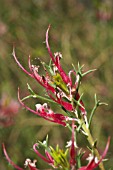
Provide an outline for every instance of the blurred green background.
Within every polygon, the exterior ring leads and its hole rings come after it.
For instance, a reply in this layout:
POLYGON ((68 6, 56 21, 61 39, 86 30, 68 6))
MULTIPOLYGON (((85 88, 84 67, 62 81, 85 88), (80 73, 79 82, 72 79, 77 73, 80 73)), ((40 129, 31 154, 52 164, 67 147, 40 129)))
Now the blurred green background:
MULTIPOLYGON (((48 25, 51 24, 51 28, 49 38, 52 51, 55 52, 59 51, 63 53, 62 66, 68 72, 72 67, 72 62, 77 68, 77 63, 84 64, 84 71, 91 69, 97 68, 96 72, 87 76, 82 82, 81 90, 84 94, 84 102, 89 116, 94 104, 94 94, 96 93, 100 100, 108 103, 108 106, 99 107, 93 119, 92 128, 93 137, 98 139, 98 145, 102 151, 105 146, 108 136, 113 136, 113 112, 112 114, 113 106, 113 27, 113 0, 33 0, 0 0, 0 144, 4 142, 10 156, 15 163, 23 167, 26 158, 37 159, 38 168, 42 169, 47 168, 47 165, 42 162, 32 150, 32 145, 39 140, 44 140, 47 134, 49 134, 49 141, 50 145, 54 146, 58 143, 62 149, 70 139, 71 135, 66 128, 50 123, 36 116, 22 108, 18 104, 14 105, 15 100, 18 102, 17 95, 17 88, 20 87, 20 93, 22 98, 29 94, 27 87, 28 82, 34 91, 41 95, 45 93, 42 87, 35 81, 22 72, 15 62, 12 56, 13 43, 16 48, 16 53, 17 57, 24 67, 28 69, 28 56, 30 53, 31 57, 32 63, 37 65, 40 62, 35 58, 39 58, 45 62, 49 62, 49 57, 45 43, 45 35, 48 25), (12 115, 11 109, 18 111, 16 114, 12 115), (7 114, 3 117, 4 109, 7 114), (7 124, 8 122, 13 121, 11 124, 7 124)), ((113 142, 111 137, 111 142, 109 151, 107 155, 108 160, 105 164, 106 169, 113 168, 113 142)), ((6 161, 0 146, 0 169, 3 170, 11 170, 13 169, 6 161)), ((35 103, 42 103, 45 101, 31 99, 26 103, 30 106, 35 109, 35 103)), ((79 146, 85 147, 86 141, 80 137, 79 142, 79 146)), ((53 105, 52 107, 55 112, 60 112, 59 108, 53 105)), ((40 68, 40 73, 43 74, 42 68, 40 68)))

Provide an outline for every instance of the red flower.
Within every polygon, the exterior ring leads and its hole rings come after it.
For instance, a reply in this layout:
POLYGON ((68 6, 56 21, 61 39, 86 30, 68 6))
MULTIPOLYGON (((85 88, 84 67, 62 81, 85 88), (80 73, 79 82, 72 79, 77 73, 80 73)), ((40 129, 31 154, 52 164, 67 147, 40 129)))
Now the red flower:
MULTIPOLYGON (((96 160, 95 156, 89 163, 89 164, 78 169, 81 170, 93 170, 99 165, 106 155, 109 147, 110 141, 110 136, 109 138, 104 151, 99 161, 96 161, 96 160)), ((73 122, 72 129, 72 142, 70 152, 70 163, 71 169, 75 170, 76 163, 75 158, 76 155, 74 146, 74 124, 73 122)), ((41 154, 39 152, 36 148, 38 145, 38 143, 37 143, 33 145, 33 148, 36 154, 43 160, 50 165, 55 168, 54 165, 54 160, 48 151, 45 151, 46 157, 45 157, 41 154)), ((24 169, 15 164, 9 157, 6 151, 5 146, 4 144, 2 145, 4 154, 7 160, 15 169, 20 170, 24 170, 24 169)), ((39 170, 36 167, 35 162, 36 164, 36 160, 33 161, 33 164, 30 159, 26 159, 25 164, 24 163, 25 167, 28 166, 30 170, 39 170)))
MULTIPOLYGON (((13 50, 13 56, 16 62, 21 69, 32 78, 36 79, 36 81, 46 89, 47 93, 52 100, 59 104, 65 109, 69 111, 74 111, 76 106, 72 104, 73 102, 72 103, 73 98, 78 101, 80 97, 80 96, 77 90, 78 82, 80 77, 76 73, 74 70, 71 70, 67 75, 62 68, 60 62, 61 57, 62 57, 61 53, 57 52, 53 55, 50 48, 48 41, 48 34, 50 27, 51 26, 49 26, 46 33, 46 44, 50 57, 52 60, 53 64, 50 65, 52 66, 48 66, 50 73, 48 73, 46 68, 44 66, 44 68, 46 72, 45 76, 43 76, 39 75, 38 71, 39 69, 39 65, 38 67, 33 65, 31 65, 30 59, 30 55, 28 60, 30 72, 29 72, 21 65, 16 56, 14 49, 13 50), (75 82, 73 85, 71 74, 73 73, 75 77, 75 82), (67 101, 64 100, 66 99, 67 101)), ((82 113, 82 114, 86 114, 86 112, 82 101, 80 99, 80 103, 81 105, 79 108, 82 113)))
POLYGON ((21 104, 23 106, 28 110, 37 115, 44 118, 45 119, 49 121, 54 122, 63 126, 66 126, 66 121, 71 120, 73 120, 67 116, 65 116, 59 113, 55 113, 48 107, 47 103, 42 104, 44 105, 38 104, 36 104, 36 111, 30 108, 23 103, 20 99, 19 94, 19 90, 18 93, 18 97, 19 101, 21 104))
POLYGON ((96 158, 94 157, 89 163, 89 164, 78 169, 81 170, 92 170, 96 168, 97 166, 98 168, 98 166, 102 161, 106 155, 110 144, 110 138, 109 136, 108 141, 106 145, 105 149, 100 159, 100 161, 99 159, 96 163, 96 158))
POLYGON ((50 154, 48 153, 50 152, 45 151, 46 157, 45 157, 41 154, 40 153, 36 148, 37 146, 38 148, 38 143, 37 143, 33 145, 33 148, 35 152, 41 159, 49 164, 49 165, 54 166, 54 161, 50 154))
POLYGON ((62 68, 60 64, 60 61, 61 55, 58 55, 61 53, 55 53, 55 56, 53 56, 53 55, 50 48, 48 41, 48 33, 50 28, 50 24, 49 26, 46 33, 46 45, 50 56, 53 62, 57 68, 64 82, 68 85, 68 84, 72 84, 72 82, 69 77, 69 75, 68 77, 62 68))
POLYGON ((71 142, 70 155, 70 165, 72 170, 75 170, 76 160, 75 162, 76 154, 75 147, 74 142, 75 142, 74 138, 75 132, 74 134, 75 128, 74 121, 72 121, 72 142, 71 140, 72 144, 71 142))

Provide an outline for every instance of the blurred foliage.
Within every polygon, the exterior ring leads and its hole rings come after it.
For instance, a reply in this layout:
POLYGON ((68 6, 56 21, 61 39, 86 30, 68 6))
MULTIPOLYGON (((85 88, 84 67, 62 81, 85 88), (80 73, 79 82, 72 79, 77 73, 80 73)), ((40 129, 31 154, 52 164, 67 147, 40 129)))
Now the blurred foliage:
MULTIPOLYGON (((23 97, 28 94, 27 83, 39 94, 44 94, 44 90, 36 82, 26 75, 19 69, 12 56, 12 52, 13 44, 16 48, 16 53, 20 62, 28 69, 27 60, 30 53, 33 64, 39 64, 39 62, 36 58, 41 58, 44 62, 49 62, 49 56, 45 44, 45 33, 49 24, 51 24, 50 37, 50 43, 53 52, 61 51, 63 55, 62 66, 68 72, 72 67, 72 63, 77 66, 78 61, 82 64, 84 64, 84 70, 97 68, 96 72, 87 76, 82 83, 81 92, 84 92, 84 100, 89 115, 94 103, 94 94, 97 93, 99 99, 110 104, 107 106, 100 107, 97 111, 92 125, 94 137, 97 138, 102 149, 104 148, 108 135, 112 136, 113 120, 113 113, 112 115, 113 105, 112 103, 113 99, 113 42, 113 4, 112 0, 45 0, 0 0, 0 26, 0 98, 4 94, 8 95, 11 98, 17 100, 17 88, 19 85, 22 96, 23 97)), ((0 127, 0 143, 4 142, 10 156, 14 161, 14 162, 23 167, 24 162, 26 158, 37 159, 37 157, 31 149, 34 142, 45 139, 47 132, 49 135, 50 143, 53 147, 58 143, 62 148, 66 142, 71 136, 66 128, 60 127, 50 123, 30 113, 24 109, 20 109, 17 116, 14 119, 15 123, 11 126, 7 127, 0 127)), ((4 170, 9 169, 7 170, 14 169, 8 165, 0 148, 0 169, 4 170)), ((105 164, 107 169, 111 167, 112 170, 113 166, 112 164, 113 158, 113 142, 111 139, 111 144, 108 155, 109 161, 105 164)), ((36 101, 31 99, 29 103, 33 109, 35 103, 44 103, 40 100, 36 101)), ((42 169, 48 167, 38 160, 38 167, 42 169)), ((83 139, 79 139, 79 146, 84 146, 85 141, 83 139)), ((59 108, 52 106, 55 111, 60 112, 59 108)), ((41 67, 39 72, 43 74, 41 67)))

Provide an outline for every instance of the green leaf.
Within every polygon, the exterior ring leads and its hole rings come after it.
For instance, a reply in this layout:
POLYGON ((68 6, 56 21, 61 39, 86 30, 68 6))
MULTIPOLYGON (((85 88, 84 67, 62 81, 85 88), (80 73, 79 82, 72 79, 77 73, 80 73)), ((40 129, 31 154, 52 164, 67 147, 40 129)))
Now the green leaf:
POLYGON ((33 91, 28 83, 27 84, 29 92, 33 95, 35 95, 34 91, 33 91))

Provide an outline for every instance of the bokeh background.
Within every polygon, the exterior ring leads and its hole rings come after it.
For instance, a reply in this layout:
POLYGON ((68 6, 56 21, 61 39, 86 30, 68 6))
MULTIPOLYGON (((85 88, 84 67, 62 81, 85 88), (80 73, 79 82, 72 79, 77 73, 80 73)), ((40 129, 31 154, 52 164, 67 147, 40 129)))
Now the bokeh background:
MULTIPOLYGON (((39 61, 37 58, 49 63, 49 55, 48 55, 45 43, 45 33, 49 24, 51 24, 50 37, 51 50, 54 52, 60 51, 63 55, 62 66, 68 72, 72 67, 72 63, 77 67, 78 60, 82 66, 84 63, 84 71, 90 69, 97 68, 96 72, 87 76, 82 82, 81 90, 84 94, 84 102, 89 116, 94 104, 94 94, 96 93, 100 100, 108 103, 108 106, 105 106, 98 108, 93 120, 92 129, 93 136, 98 139, 98 145, 101 151, 104 149, 108 136, 111 136, 111 142, 109 151, 107 155, 108 160, 105 164, 106 169, 113 169, 113 143, 112 139, 113 129, 113 55, 113 0, 0 0, 0 146, 4 141, 8 152, 13 161, 22 167, 26 158, 37 159, 38 168, 43 169, 49 167, 41 161, 32 150, 32 145, 39 140, 43 141, 48 133, 49 137, 49 144, 54 147, 58 142, 61 148, 64 148, 66 141, 70 140, 71 135, 67 129, 48 122, 36 116, 22 108, 18 103, 17 94, 17 88, 20 87, 20 93, 22 98, 29 94, 27 87, 27 83, 29 83, 33 90, 43 96, 45 92, 41 86, 31 78, 26 75, 16 64, 12 56, 13 44, 16 48, 16 55, 25 68, 28 69, 28 56, 30 53, 31 57, 32 63, 38 65, 39 61)), ((11 170, 13 169, 7 162, 0 147, 0 170, 11 170)), ((44 101, 36 99, 29 99, 27 102, 31 107, 35 109, 35 103, 43 103, 44 101)), ((85 139, 79 138, 79 146, 85 147, 86 143, 85 139)), ((52 106, 55 112, 60 112, 59 108, 53 105, 52 106)), ((42 68, 40 68, 40 73, 43 74, 42 68)))

